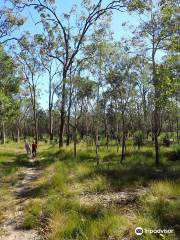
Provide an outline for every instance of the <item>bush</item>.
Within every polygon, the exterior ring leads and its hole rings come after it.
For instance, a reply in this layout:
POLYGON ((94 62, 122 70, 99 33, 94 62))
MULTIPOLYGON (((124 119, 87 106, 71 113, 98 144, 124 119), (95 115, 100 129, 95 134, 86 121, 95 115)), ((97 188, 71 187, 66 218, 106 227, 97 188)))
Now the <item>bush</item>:
POLYGON ((173 148, 173 150, 169 155, 169 160, 173 161, 180 160, 180 149, 179 145, 175 145, 173 148))
POLYGON ((139 147, 137 148, 139 148, 144 145, 144 141, 145 139, 144 135, 142 131, 137 131, 134 135, 134 145, 137 146, 139 147))
POLYGON ((163 145, 167 147, 171 146, 170 145, 170 140, 168 135, 165 135, 163 139, 163 145))

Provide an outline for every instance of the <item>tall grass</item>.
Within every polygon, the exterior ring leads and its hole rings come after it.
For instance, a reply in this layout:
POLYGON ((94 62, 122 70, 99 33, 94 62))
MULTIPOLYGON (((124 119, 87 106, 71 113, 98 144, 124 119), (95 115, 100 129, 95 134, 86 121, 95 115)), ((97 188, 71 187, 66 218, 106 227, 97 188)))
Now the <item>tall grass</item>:
MULTIPOLYGON (((179 147, 161 148, 161 165, 157 166, 154 163, 153 146, 143 146, 140 151, 129 142, 127 146, 127 154, 124 163, 120 165, 120 152, 117 152, 116 146, 112 144, 108 149, 102 145, 100 148, 100 166, 96 168, 95 147, 80 143, 77 150, 78 154, 77 159, 73 159, 73 146, 58 150, 57 146, 46 145, 40 143, 38 150, 38 166, 42 171, 42 176, 33 183, 34 191, 33 196, 30 196, 29 203, 25 209, 23 227, 27 229, 42 226, 46 229, 46 235, 49 240, 69 240, 73 239, 86 240, 120 240, 124 239, 133 240, 137 239, 150 240, 166 239, 169 240, 178 240, 180 233, 179 223, 180 221, 180 201, 179 203, 180 191, 179 175, 180 167, 177 161, 168 161, 169 154, 179 147), (146 194, 138 198, 135 202, 125 206, 118 205, 107 208, 101 205, 95 205, 92 203, 85 205, 80 201, 81 194, 96 194, 105 192, 130 191, 141 189, 145 189, 146 194), (149 229, 154 229, 165 228, 174 230, 174 234, 144 234, 140 237, 136 235, 134 231, 137 226, 149 229)), ((17 159, 11 160, 18 169, 22 167, 24 163, 24 155, 20 163, 17 159)), ((4 159, 2 163, 8 161, 4 159)), ((12 145, 10 148, 15 149, 12 145)), ((10 176, 13 171, 8 174, 10 176)))

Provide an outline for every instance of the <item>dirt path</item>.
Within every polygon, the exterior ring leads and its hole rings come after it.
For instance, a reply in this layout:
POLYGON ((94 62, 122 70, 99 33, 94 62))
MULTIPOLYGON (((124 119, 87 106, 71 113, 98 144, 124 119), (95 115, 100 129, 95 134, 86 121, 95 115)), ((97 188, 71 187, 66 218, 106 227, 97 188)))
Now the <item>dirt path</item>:
POLYGON ((33 230, 25 230, 20 226, 22 226, 23 216, 23 211, 28 201, 28 194, 31 190, 32 181, 36 179, 39 175, 41 171, 37 169, 34 164, 34 160, 30 158, 30 167, 26 167, 24 171, 20 173, 23 174, 23 178, 19 180, 15 187, 13 191, 13 195, 12 208, 7 210, 5 214, 5 218, 4 222, 0 225, 0 240, 39 240, 40 238, 38 235, 37 231, 33 230))

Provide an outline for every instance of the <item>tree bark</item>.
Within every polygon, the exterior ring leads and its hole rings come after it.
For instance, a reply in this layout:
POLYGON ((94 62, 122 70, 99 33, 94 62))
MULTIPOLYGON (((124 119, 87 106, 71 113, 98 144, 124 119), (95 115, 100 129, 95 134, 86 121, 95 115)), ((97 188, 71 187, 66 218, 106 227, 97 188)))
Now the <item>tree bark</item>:
POLYGON ((63 73, 63 77, 62 90, 62 99, 60 113, 61 113, 60 118, 60 122, 59 137, 59 148, 63 147, 63 140, 64 134, 65 118, 65 106, 66 94, 65 92, 66 88, 65 90, 66 84, 66 79, 67 73, 64 69, 63 73))
POLYGON ((38 142, 38 133, 37 120, 36 108, 35 105, 33 110, 34 120, 34 133, 36 145, 38 142))
POLYGON ((75 116, 75 120, 74 133, 74 157, 76 160, 77 154, 77 127, 76 118, 75 116))
POLYGON ((17 132, 17 143, 19 143, 20 137, 20 130, 18 125, 17 132))
POLYGON ((52 108, 50 105, 49 110, 49 138, 51 142, 53 139, 53 127, 52 114, 52 108))
POLYGON ((98 132, 99 134, 98 125, 96 128, 95 144, 96 146, 96 158, 97 166, 99 166, 99 141, 98 132))
POLYGON ((50 77, 49 82, 49 138, 51 142, 53 139, 53 128, 52 113, 52 103, 53 105, 52 100, 52 80, 50 76, 49 79, 50 77))
POLYGON ((154 82, 155 93, 154 96, 155 105, 154 112, 154 123, 153 132, 154 138, 155 154, 155 163, 158 164, 159 164, 160 159, 159 158, 159 144, 158 137, 160 133, 160 111, 159 100, 160 94, 157 83, 157 79, 155 79, 154 82))
POLYGON ((67 124, 67 136, 66 145, 69 146, 70 142, 70 119, 71 113, 72 99, 72 90, 70 86, 70 91, 69 102, 68 109, 67 124))
POLYGON ((153 76, 154 94, 154 114, 153 125, 154 123, 153 130, 154 139, 155 155, 155 163, 158 164, 159 164, 159 145, 158 138, 160 131, 160 116, 159 118, 160 110, 159 101, 160 93, 158 85, 158 81, 156 71, 156 66, 155 55, 156 51, 155 44, 155 34, 153 31, 153 37, 152 42, 153 46, 152 53, 152 64, 153 76))
POLYGON ((176 133, 177 141, 179 141, 179 121, 178 108, 178 102, 176 98, 176 110, 177 108, 176 115, 177 113, 176 122, 176 133))
POLYGON ((121 164, 125 158, 126 143, 125 142, 126 137, 125 128, 125 122, 124 111, 122 114, 122 128, 123 132, 122 139, 122 145, 121 160, 121 164))
POLYGON ((179 139, 179 123, 178 118, 177 116, 176 125, 176 130, 177 142, 179 139))
POLYGON ((5 129, 5 125, 3 120, 2 122, 2 144, 5 144, 6 142, 6 138, 5 129))

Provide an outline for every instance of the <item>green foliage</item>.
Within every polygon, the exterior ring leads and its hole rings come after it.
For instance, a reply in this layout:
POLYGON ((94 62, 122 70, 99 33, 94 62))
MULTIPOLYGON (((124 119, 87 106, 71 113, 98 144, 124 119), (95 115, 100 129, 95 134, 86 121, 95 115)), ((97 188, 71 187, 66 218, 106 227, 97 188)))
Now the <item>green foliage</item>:
POLYGON ((94 89, 96 85, 94 81, 92 81, 87 78, 78 77, 74 77, 73 79, 74 87, 76 90, 76 92, 78 99, 84 99, 86 97, 91 97, 93 94, 94 89))
POLYGON ((144 145, 144 143, 145 137, 143 132, 141 131, 137 131, 136 133, 135 131, 134 138, 134 145, 139 147, 139 148, 144 145))
POLYGON ((166 134, 163 138, 163 145, 167 147, 171 146, 170 145, 170 140, 168 134, 166 134))
POLYGON ((0 27, 1 25, 0 32, 0 43, 4 43, 10 39, 11 37, 10 38, 11 33, 18 29, 19 27, 23 25, 26 19, 20 16, 20 14, 17 15, 14 10, 10 7, 3 6, 0 6, 0 27))
POLYGON ((16 68, 16 66, 13 60, 10 56, 7 55, 2 46, 0 46, 0 70, 1 68, 0 77, 0 89, 3 90, 4 94, 9 96, 9 95, 13 94, 13 93, 18 91, 18 86, 19 82, 16 76, 15 70, 16 68))
POLYGON ((14 64, 13 59, 6 54, 2 46, 0 46, 0 70, 1 68, 0 75, 0 120, 6 121, 9 117, 13 117, 14 110, 17 108, 15 96, 17 93, 19 89, 19 80, 16 75, 15 70, 16 65, 14 64))
POLYGON ((40 219, 42 208, 42 204, 40 200, 36 200, 32 201, 27 205, 24 213, 24 217, 22 227, 26 229, 28 229, 37 228, 40 223, 40 219))
POLYGON ((180 145, 174 145, 171 152, 169 154, 169 158, 168 156, 169 160, 173 161, 180 160, 180 145))

